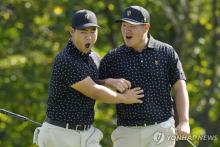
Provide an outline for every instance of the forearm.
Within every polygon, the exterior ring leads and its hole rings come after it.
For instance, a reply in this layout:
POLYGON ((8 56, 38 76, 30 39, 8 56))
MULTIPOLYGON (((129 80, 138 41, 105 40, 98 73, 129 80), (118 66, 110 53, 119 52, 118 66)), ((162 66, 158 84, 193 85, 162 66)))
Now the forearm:
POLYGON ((123 103, 125 102, 127 98, 123 94, 117 93, 114 91, 104 86, 98 84, 91 79, 91 77, 88 77, 83 80, 74 84, 71 85, 71 87, 80 92, 88 97, 92 99, 101 101, 107 103, 123 103))
POLYGON ((96 84, 95 86, 94 84, 94 93, 92 97, 93 99, 106 103, 122 103, 124 99, 123 95, 116 92, 108 88, 101 85, 96 84))
MULTIPOLYGON (((186 84, 181 84, 181 85, 176 88, 176 107, 179 119, 180 124, 182 122, 188 122, 189 120, 189 98, 186 86, 186 84)), ((183 82, 185 83, 185 81, 183 82)))

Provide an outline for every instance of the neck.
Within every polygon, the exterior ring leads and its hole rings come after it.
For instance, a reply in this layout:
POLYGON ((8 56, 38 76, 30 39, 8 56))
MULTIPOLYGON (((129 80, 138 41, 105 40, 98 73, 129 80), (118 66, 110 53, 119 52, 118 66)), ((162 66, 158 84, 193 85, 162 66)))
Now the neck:
POLYGON ((138 52, 142 52, 146 47, 148 43, 148 37, 145 37, 143 41, 142 40, 142 44, 141 42, 137 47, 133 47, 134 50, 138 52))

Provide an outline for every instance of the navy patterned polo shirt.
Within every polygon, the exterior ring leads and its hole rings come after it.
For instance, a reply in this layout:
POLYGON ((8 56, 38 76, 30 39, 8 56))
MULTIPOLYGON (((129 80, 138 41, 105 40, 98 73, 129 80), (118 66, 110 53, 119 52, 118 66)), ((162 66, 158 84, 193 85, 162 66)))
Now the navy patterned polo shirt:
POLYGON ((173 100, 170 93, 172 85, 178 80, 185 80, 185 76, 182 67, 181 63, 177 54, 173 48, 169 45, 154 39, 153 37, 149 35, 149 41, 147 47, 140 53, 134 51, 133 49, 123 45, 115 49, 110 51, 101 61, 99 71, 99 75, 100 79, 111 78, 123 78, 129 80, 132 84, 132 88, 137 87, 141 87, 144 91, 144 96, 142 104, 134 104, 130 105, 122 104, 116 104, 117 114, 117 125, 130 126, 148 124, 158 123, 166 120, 173 115, 173 100))
POLYGON ((50 119, 62 122, 77 124, 87 124, 89 125, 93 123, 94 119, 94 107, 95 101, 86 96, 81 93, 70 87, 71 85, 80 81, 84 79, 89 76, 94 80, 98 80, 98 69, 91 56, 90 57, 91 53, 84 54, 77 49, 73 44, 70 39, 67 45, 56 57, 53 64, 52 70, 52 74, 51 79, 49 85, 49 95, 47 105, 48 103, 47 111, 47 115, 50 119))

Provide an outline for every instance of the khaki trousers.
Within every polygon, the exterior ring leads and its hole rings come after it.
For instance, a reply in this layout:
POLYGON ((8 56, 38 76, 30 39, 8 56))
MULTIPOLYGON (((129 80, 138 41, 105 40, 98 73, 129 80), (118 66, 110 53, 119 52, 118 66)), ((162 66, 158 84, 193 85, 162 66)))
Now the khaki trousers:
POLYGON ((164 122, 158 124, 146 126, 147 127, 128 127, 120 126, 115 129, 112 133, 111 137, 114 144, 114 147, 174 147, 175 145, 175 122, 172 116, 171 118, 164 122))
POLYGON ((92 126, 89 130, 82 131, 78 131, 70 129, 67 129, 53 125, 50 124, 46 122, 44 123, 43 123, 42 127, 36 129, 34 135, 34 143, 35 143, 40 147, 101 147, 101 145, 99 143, 103 136, 102 132, 98 129, 92 126))

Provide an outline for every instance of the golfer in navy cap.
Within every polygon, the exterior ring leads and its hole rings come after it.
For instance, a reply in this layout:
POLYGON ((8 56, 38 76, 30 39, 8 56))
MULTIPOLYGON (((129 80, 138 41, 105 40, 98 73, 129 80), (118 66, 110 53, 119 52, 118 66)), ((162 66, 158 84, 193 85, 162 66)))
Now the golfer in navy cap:
POLYGON ((143 97, 142 90, 138 88, 131 89, 123 94, 117 93, 106 87, 96 83, 98 80, 98 69, 91 55, 91 51, 97 39, 99 25, 98 25, 96 16, 92 11, 86 10, 79 10, 73 14, 72 21, 72 26, 70 30, 71 37, 66 46, 56 57, 53 63, 51 78, 49 85, 49 92, 47 104, 47 109, 45 122, 43 123, 42 127, 35 129, 34 142, 41 147, 100 147, 99 143, 103 136, 101 131, 93 126, 94 118, 94 108, 95 100, 107 103, 121 103, 128 104, 139 103, 143 102, 139 98, 143 97))
MULTIPOLYGON (((182 66, 178 56, 173 47, 155 39, 149 34, 150 24, 150 16, 148 12, 145 8, 138 6, 130 6, 124 10, 121 20, 116 21, 121 23, 121 32, 124 40, 124 44, 110 51, 101 61, 99 71, 100 75, 100 79, 113 78, 121 77, 131 82, 131 87, 141 87, 144 91, 143 103, 130 105, 117 104, 117 123, 118 127, 112 132, 112 139, 115 147, 174 147, 175 143, 175 134, 181 136, 186 136, 190 134, 189 119, 189 103, 185 80, 186 80, 182 66), (175 131, 175 122, 173 116, 173 101, 174 99, 171 95, 171 88, 173 88, 175 92, 176 109, 177 109, 179 119, 179 123, 175 131)), ((126 90, 129 85, 121 85, 121 90, 126 90)))

